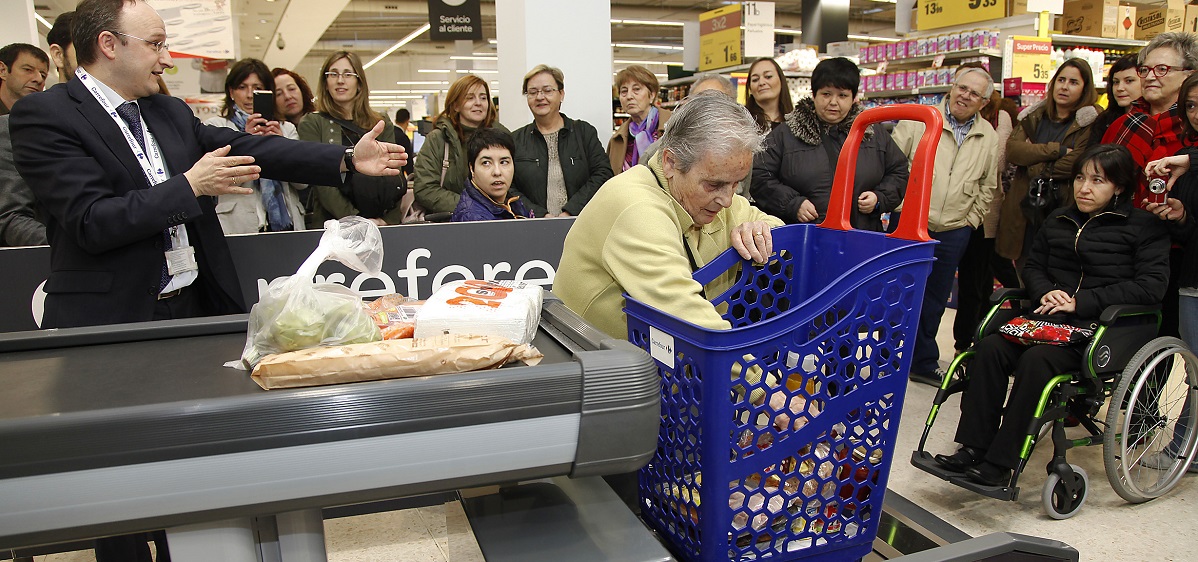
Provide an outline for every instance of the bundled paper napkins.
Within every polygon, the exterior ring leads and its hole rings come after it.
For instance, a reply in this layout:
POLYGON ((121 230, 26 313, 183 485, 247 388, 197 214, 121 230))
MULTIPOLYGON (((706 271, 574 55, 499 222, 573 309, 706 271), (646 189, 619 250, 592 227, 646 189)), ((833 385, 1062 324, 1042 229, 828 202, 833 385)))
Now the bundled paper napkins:
POLYGON ((539 286, 513 281, 464 280, 449 283, 439 288, 425 303, 417 314, 414 337, 426 338, 444 334, 469 334, 502 336, 518 344, 530 343, 537 330, 543 299, 543 291, 539 286))

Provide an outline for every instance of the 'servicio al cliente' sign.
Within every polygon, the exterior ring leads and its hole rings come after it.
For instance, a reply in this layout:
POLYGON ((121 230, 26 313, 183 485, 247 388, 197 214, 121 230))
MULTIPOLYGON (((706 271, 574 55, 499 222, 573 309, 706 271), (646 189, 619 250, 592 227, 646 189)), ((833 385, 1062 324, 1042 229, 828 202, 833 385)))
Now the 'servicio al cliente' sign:
MULTIPOLYGON (((368 299, 396 292, 415 298, 427 298, 434 290, 451 281, 474 278, 522 281, 551 290, 566 233, 574 222, 573 218, 512 221, 493 221, 384 227, 381 231, 384 247, 384 259, 381 273, 374 275, 353 271, 336 262, 324 262, 315 281, 338 283, 357 291, 368 299)), ((310 231, 228 236, 227 239, 247 306, 256 303, 270 281, 282 276, 292 275, 317 246, 323 231, 310 231)), ((0 292, 0 333, 40 329, 45 297, 44 286, 50 270, 50 248, 46 246, 0 249, 0 271, 4 271, 4 290, 0 292)))
POLYGON ((430 40, 434 41, 479 40, 483 39, 480 0, 429 0, 430 40))

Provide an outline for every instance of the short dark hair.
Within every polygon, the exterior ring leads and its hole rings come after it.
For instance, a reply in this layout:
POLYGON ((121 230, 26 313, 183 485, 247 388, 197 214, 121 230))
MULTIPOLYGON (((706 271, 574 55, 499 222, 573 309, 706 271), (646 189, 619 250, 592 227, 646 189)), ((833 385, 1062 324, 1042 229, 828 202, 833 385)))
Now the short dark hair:
POLYGON ((13 71, 13 66, 21 54, 27 53, 49 66, 49 59, 46 53, 38 47, 27 43, 13 43, 0 48, 0 63, 3 63, 8 70, 13 71))
POLYGON ((235 89, 251 75, 256 75, 262 82, 264 89, 274 91, 274 80, 269 68, 263 61, 252 58, 246 58, 238 61, 231 67, 225 81, 224 100, 221 111, 222 117, 231 118, 234 112, 235 103, 232 99, 230 92, 235 89))
POLYGON ((69 11, 61 14, 56 18, 52 27, 46 35, 46 40, 48 45, 58 45, 64 50, 72 45, 71 28, 74 17, 74 11, 69 11))
POLYGON ((855 98, 858 92, 860 83, 860 72, 857 66, 845 57, 838 57, 822 60, 813 71, 811 81, 812 94, 828 86, 850 90, 855 98))
POLYGON ((476 159, 481 152, 487 148, 506 148, 514 158, 515 149, 514 140, 510 134, 500 129, 487 127, 489 128, 479 128, 468 138, 467 145, 468 167, 472 169, 476 159))
POLYGON ((71 24, 71 37, 76 50, 76 58, 79 65, 83 66, 96 62, 99 56, 97 41, 99 35, 105 31, 118 31, 117 24, 122 10, 126 4, 135 5, 140 0, 82 0, 76 8, 74 18, 71 24))
MULTIPOLYGON (((1142 169, 1137 166, 1130 152, 1125 146, 1118 144, 1103 144, 1090 147, 1075 161, 1072 170, 1073 179, 1080 175, 1087 164, 1093 162, 1096 167, 1101 170, 1109 182, 1121 189, 1121 193, 1133 194, 1139 184, 1142 169)), ((1131 197, 1124 200, 1130 202, 1131 197)))
POLYGON ((402 123, 410 121, 411 117, 410 111, 406 108, 401 108, 396 111, 395 118, 395 123, 402 123))

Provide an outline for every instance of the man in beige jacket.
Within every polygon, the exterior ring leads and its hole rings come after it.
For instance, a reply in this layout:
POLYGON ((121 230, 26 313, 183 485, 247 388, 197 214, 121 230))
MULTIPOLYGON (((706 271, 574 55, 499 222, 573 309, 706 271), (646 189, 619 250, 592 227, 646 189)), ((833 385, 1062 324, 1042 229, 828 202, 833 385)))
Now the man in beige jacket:
MULTIPOLYGON (((734 192, 752 166, 752 155, 760 149, 763 138, 748 111, 727 96, 717 92, 699 93, 673 115, 660 142, 660 149, 646 165, 638 165, 608 181, 582 211, 567 236, 553 289, 566 305, 596 327, 614 337, 627 338, 623 293, 672 315, 707 328, 724 329, 731 327, 704 296, 704 289, 690 274, 732 246, 745 258, 764 263, 773 250, 770 229, 783 223, 750 205, 748 201, 734 192)), ((708 294, 718 294, 710 284, 708 294)))
MULTIPOLYGON (((928 228, 930 236, 938 241, 934 255, 936 259, 927 281, 911 365, 911 379, 938 386, 942 378, 938 372, 939 350, 936 340, 939 324, 951 292, 955 272, 974 230, 981 225, 998 185, 997 157, 998 145, 997 135, 990 123, 978 116, 978 112, 988 103, 994 88, 993 80, 986 70, 970 67, 958 74, 945 102, 938 107, 944 114, 943 130, 935 159, 928 228)), ((911 157, 924 130, 923 123, 902 120, 894 130, 893 139, 903 152, 911 157)))

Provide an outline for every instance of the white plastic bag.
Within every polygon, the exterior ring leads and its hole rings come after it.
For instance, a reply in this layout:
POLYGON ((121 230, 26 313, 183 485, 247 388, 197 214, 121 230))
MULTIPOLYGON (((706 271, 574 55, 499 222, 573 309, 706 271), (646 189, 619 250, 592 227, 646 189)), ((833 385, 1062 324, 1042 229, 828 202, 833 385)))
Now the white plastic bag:
POLYGON ((327 260, 336 260, 356 271, 377 275, 381 271, 383 252, 381 236, 377 226, 371 221, 362 217, 352 216, 337 220, 330 220, 325 223, 325 231, 316 249, 304 262, 293 276, 279 278, 270 282, 260 300, 251 309, 245 348, 238 366, 243 369, 252 368, 265 355, 316 347, 380 341, 382 333, 362 307, 361 297, 354 291, 338 284, 313 282, 319 266, 327 260))

